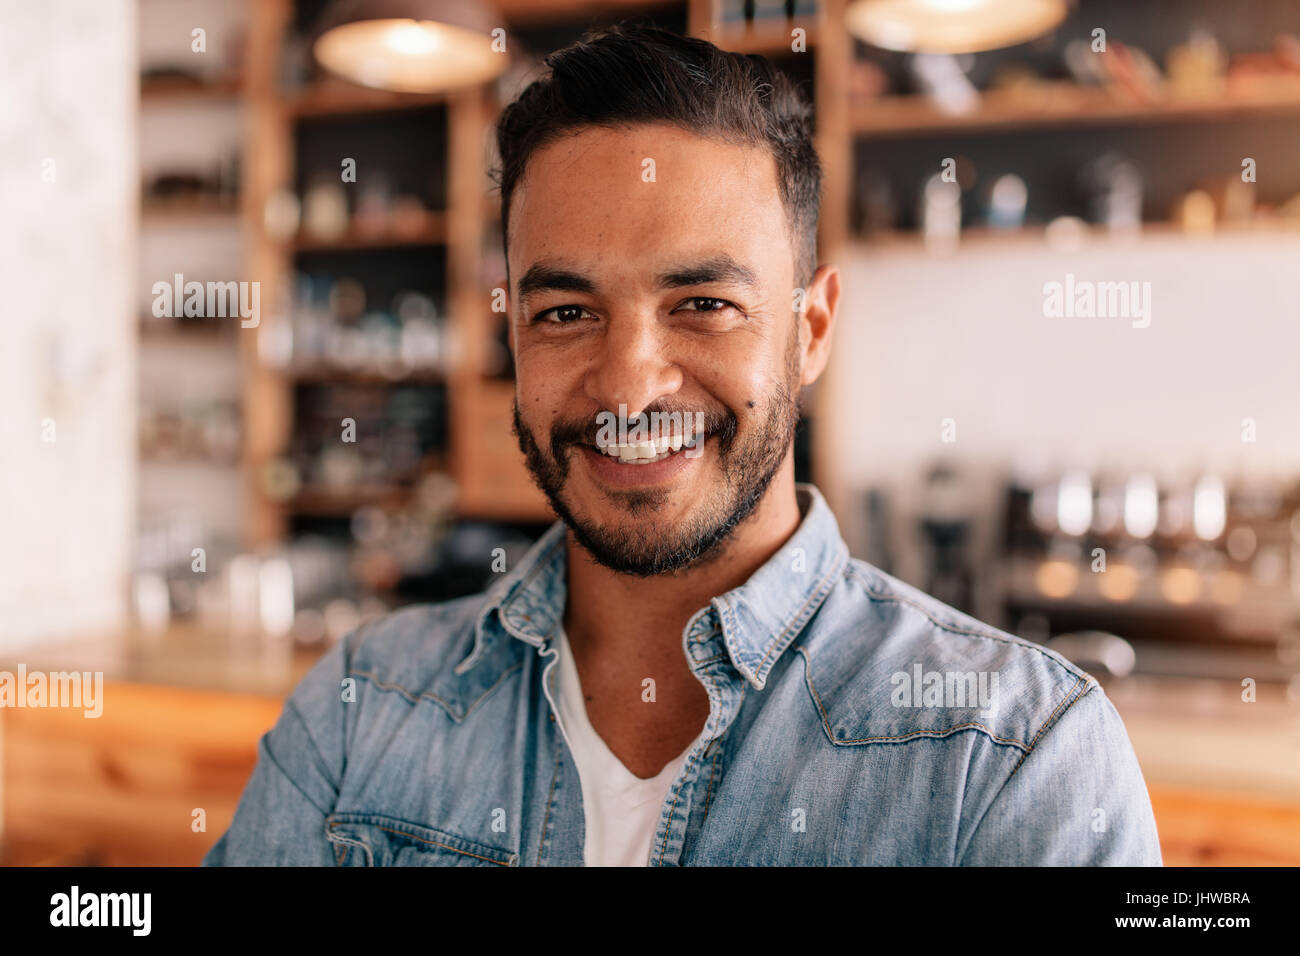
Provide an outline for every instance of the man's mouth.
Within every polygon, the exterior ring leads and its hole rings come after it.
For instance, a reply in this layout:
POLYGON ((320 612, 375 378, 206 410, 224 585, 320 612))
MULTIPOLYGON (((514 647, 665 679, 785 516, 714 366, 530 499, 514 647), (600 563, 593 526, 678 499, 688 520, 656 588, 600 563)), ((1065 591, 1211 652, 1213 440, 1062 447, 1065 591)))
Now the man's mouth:
POLYGON ((620 444, 612 443, 602 445, 596 444, 587 445, 622 464, 629 465, 651 464, 664 460, 685 447, 698 448, 698 436, 685 436, 680 433, 655 439, 620 444))

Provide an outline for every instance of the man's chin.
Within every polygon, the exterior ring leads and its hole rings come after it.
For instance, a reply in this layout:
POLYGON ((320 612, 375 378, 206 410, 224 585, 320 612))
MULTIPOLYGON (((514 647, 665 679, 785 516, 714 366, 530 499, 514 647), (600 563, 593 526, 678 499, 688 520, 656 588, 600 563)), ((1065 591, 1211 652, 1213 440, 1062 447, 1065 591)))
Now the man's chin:
POLYGON ((607 530, 568 524, 580 546, 600 565, 618 573, 641 577, 649 577, 687 570, 706 561, 714 548, 704 554, 681 543, 670 543, 663 538, 632 536, 616 533, 610 534, 607 530))
POLYGON ((621 551, 638 551, 640 542, 661 543, 672 541, 681 533, 686 521, 667 515, 668 502, 624 501, 626 497, 640 498, 651 493, 643 492, 618 492, 603 496, 596 508, 585 507, 578 509, 566 508, 565 523, 576 532, 581 532, 585 537, 609 542, 621 551))
POLYGON ((621 499, 655 494, 646 491, 620 492, 601 497, 599 508, 574 510, 564 498, 552 502, 553 507, 585 551, 599 564, 617 572, 639 576, 649 576, 683 569, 707 558, 699 541, 683 539, 682 531, 694 524, 687 519, 660 515, 668 508, 665 503, 634 506, 620 504, 621 499))

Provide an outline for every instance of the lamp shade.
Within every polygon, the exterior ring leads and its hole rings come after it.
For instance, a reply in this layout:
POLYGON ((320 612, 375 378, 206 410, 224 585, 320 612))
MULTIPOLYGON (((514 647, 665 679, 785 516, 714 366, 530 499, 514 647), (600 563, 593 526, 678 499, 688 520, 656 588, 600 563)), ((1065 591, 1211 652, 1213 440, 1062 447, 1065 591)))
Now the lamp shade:
POLYGON ((312 49, 318 62, 326 69, 353 82, 373 88, 413 93, 442 92, 486 82, 502 73, 508 64, 506 52, 493 50, 492 30, 504 25, 491 6, 472 0, 337 0, 323 13, 312 49))
POLYGON ((857 0, 846 9, 845 24, 850 33, 867 43, 886 49, 911 52, 951 54, 976 52, 1019 44, 1045 34, 1059 25, 1068 13, 1068 0, 857 0))

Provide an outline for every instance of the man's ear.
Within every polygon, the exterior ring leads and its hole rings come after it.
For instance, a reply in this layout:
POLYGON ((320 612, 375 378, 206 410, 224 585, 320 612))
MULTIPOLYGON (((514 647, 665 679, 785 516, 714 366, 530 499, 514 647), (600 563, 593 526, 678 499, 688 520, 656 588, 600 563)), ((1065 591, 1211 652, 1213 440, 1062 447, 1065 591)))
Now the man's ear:
POLYGON ((804 297, 804 312, 796 318, 801 324, 800 337, 802 352, 802 363, 801 385, 810 385, 818 379, 826 366, 840 297, 840 285, 838 268, 832 265, 822 265, 817 269, 804 297))

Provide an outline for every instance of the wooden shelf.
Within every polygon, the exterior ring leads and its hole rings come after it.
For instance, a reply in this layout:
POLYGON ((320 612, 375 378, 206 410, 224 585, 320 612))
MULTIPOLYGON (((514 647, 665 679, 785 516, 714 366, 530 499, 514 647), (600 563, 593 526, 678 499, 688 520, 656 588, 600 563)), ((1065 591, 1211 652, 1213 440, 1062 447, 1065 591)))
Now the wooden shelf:
POLYGON ((359 235, 352 231, 337 239, 323 239, 301 234, 289 243, 294 252, 340 252, 362 250, 390 249, 445 245, 447 241, 446 218, 442 212, 433 212, 429 226, 417 233, 390 233, 375 235, 359 235))
MULTIPOLYGON (((1175 222, 1152 220, 1142 222, 1139 231, 1132 235, 1111 233, 1104 224, 1086 223, 1087 231, 1082 234, 1082 242, 1089 246, 1109 244, 1132 245, 1146 240, 1180 238, 1193 242, 1222 235, 1246 236, 1254 234, 1283 236, 1300 234, 1300 221, 1279 216, 1259 216, 1243 222, 1223 221, 1216 223, 1213 233, 1204 235, 1187 232, 1175 222)), ((960 232, 957 250, 996 244, 1044 244, 1048 243, 1046 226, 1035 222, 1013 229, 998 229, 982 225, 963 226, 960 232)), ((927 249, 924 234, 918 230, 889 230, 856 237, 855 242, 868 244, 883 251, 892 250, 923 252, 927 249)))
POLYGON ((327 117, 425 108, 446 104, 446 95, 400 93, 369 88, 347 83, 330 81, 287 95, 284 100, 286 110, 290 116, 297 118, 327 117))
POLYGON ((142 468, 164 469, 169 468, 202 468, 220 470, 235 470, 241 468, 241 462, 238 458, 232 459, 216 458, 187 454, 172 456, 152 454, 139 454, 138 461, 142 468))
POLYGON ((243 82, 241 77, 230 77, 208 81, 190 81, 178 78, 140 79, 140 96, 142 101, 190 100, 228 101, 238 99, 243 91, 243 82))
POLYGON ((319 367, 291 369, 286 375, 297 384, 328 385, 390 386, 421 385, 440 385, 448 383, 447 375, 434 370, 421 370, 409 372, 395 379, 373 370, 353 370, 324 366, 319 367))
POLYGON ((283 507, 288 513, 301 515, 330 517, 350 515, 360 508, 369 506, 400 507, 409 500, 413 492, 413 487, 402 485, 385 485, 361 486, 345 489, 309 485, 303 487, 296 495, 283 503, 283 507))
POLYGON ((145 341, 181 342, 205 345, 218 344, 233 344, 236 340, 236 334, 240 327, 238 317, 192 322, 189 320, 151 318, 140 322, 138 327, 140 338, 145 341))
POLYGON ((456 517, 463 520, 492 522, 549 523, 559 520, 542 498, 535 501, 523 501, 513 497, 508 499, 497 501, 490 501, 477 497, 473 502, 455 510, 456 517))
POLYGON ((680 6, 681 0, 496 0, 494 5, 502 17, 512 26, 543 22, 585 19, 590 16, 622 14, 628 16, 661 8, 674 8, 680 6))
POLYGON ((725 24, 716 28, 704 37, 724 50, 748 54, 757 54, 770 57, 803 55, 794 52, 791 48, 793 40, 791 33, 794 28, 803 28, 806 32, 806 42, 807 52, 811 53, 817 44, 816 14, 787 21, 779 17, 772 22, 756 21, 748 29, 743 25, 725 24))
POLYGON ((915 96, 892 96, 851 104, 851 128, 858 138, 894 138, 913 135, 945 135, 957 133, 996 132, 1063 127, 1140 124, 1221 120, 1273 114, 1300 114, 1300 77, 1241 78, 1231 81, 1222 93, 1192 94, 1171 92, 1158 102, 1140 102, 1110 87, 1093 87, 1067 82, 1046 83, 1032 91, 994 90, 982 94, 978 109, 967 115, 949 115, 938 110, 927 97, 915 96))
POLYGON ((141 203, 141 221, 157 223, 178 224, 193 222, 237 222, 240 214, 239 200, 225 201, 210 197, 187 197, 173 200, 147 199, 141 203))

